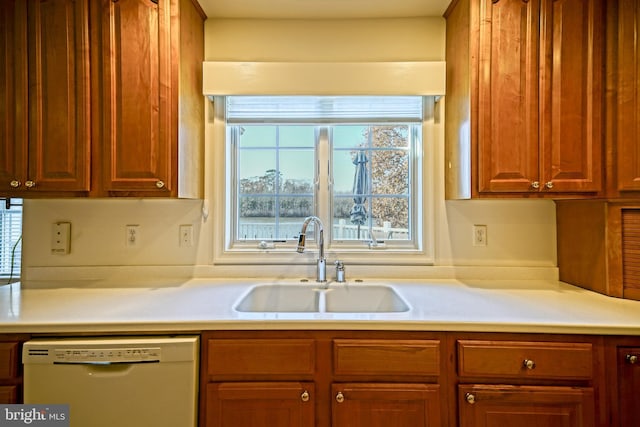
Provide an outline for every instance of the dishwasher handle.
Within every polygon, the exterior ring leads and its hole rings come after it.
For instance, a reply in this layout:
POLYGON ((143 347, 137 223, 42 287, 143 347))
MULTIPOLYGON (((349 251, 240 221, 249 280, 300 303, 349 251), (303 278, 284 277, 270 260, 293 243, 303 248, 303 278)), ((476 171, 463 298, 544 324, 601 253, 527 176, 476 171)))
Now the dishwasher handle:
POLYGON ((144 364, 157 363, 161 362, 158 360, 139 360, 137 361, 54 361, 53 364, 56 365, 82 365, 99 366, 122 365, 144 364))

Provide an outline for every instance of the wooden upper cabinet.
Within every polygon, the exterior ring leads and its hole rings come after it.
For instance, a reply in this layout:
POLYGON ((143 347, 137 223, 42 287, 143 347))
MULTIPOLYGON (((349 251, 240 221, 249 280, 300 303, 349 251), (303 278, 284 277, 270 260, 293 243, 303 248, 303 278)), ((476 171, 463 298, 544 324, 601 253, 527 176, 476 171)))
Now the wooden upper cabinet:
POLYGON ((539 0, 524 1, 520 0, 483 0, 480 4, 479 16, 480 24, 479 40, 478 109, 478 192, 510 192, 527 191, 532 188, 532 183, 539 180, 538 137, 538 74, 539 0))
POLYGON ((491 195, 542 194, 600 194, 603 188, 603 97, 604 33, 603 0, 458 0, 447 12, 447 93, 445 138, 447 163, 446 194, 447 198, 465 198, 491 195))
POLYGON ((603 188, 603 126, 604 44, 604 6, 602 0, 543 0, 541 12, 541 25, 542 31, 540 39, 541 59, 541 118, 541 186, 545 191, 562 192, 600 192, 603 188))
POLYGON ((640 45, 637 39, 637 35, 640 30, 640 4, 635 0, 619 0, 617 15, 617 31, 611 31, 610 36, 618 38, 609 47, 612 52, 617 51, 617 55, 612 55, 617 63, 616 69, 612 72, 611 76, 617 75, 617 82, 613 83, 617 91, 617 114, 613 127, 615 131, 615 140, 611 143, 616 147, 613 151, 616 163, 614 169, 618 173, 611 179, 617 181, 614 190, 625 196, 632 194, 628 192, 640 191, 640 45))
POLYGON ((103 89, 104 103, 103 107, 104 145, 104 189, 108 191, 139 190, 154 190, 169 194, 172 189, 171 174, 175 166, 171 154, 171 140, 173 136, 171 94, 172 58, 170 4, 169 0, 103 0, 103 89))
POLYGON ((87 192, 90 188, 90 148, 89 49, 89 29, 88 0, 31 0, 25 1, 3 0, 0 13, 2 45, 4 49, 0 52, 1 69, 0 98, 2 113, 0 148, 3 154, 0 166, 0 189, 3 195, 15 195, 26 197, 35 192, 87 192))
POLYGON ((29 50, 29 177, 25 185, 33 184, 32 190, 53 191, 90 191, 90 91, 89 68, 89 19, 88 0, 29 0, 28 20, 29 50))
POLYGON ((3 194, 14 189, 11 183, 16 186, 26 180, 28 160, 27 155, 27 100, 28 96, 27 87, 27 20, 26 16, 27 4, 22 0, 0 0, 0 67, 0 190, 3 194))
MULTIPOLYGON (((202 62, 204 51, 203 25, 204 16, 197 3, 191 0, 102 0, 101 24, 102 112, 100 116, 102 131, 100 138, 103 145, 100 166, 102 170, 101 190, 110 195, 142 195, 175 196, 182 192, 178 187, 179 162, 189 156, 196 158, 202 153, 204 126, 202 83, 202 62)), ((191 169, 190 173, 198 181, 201 171, 191 169)), ((198 196, 198 190, 186 190, 188 196, 198 196)), ((196 160, 188 159, 188 165, 198 164, 196 160)))

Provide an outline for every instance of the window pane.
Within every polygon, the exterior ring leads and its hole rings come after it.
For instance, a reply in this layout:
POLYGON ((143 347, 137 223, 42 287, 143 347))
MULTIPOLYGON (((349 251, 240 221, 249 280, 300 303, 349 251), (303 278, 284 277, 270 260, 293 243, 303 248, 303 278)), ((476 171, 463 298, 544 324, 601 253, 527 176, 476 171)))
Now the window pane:
POLYGON ((279 178, 276 168, 276 150, 240 150, 238 164, 238 173, 239 193, 246 193, 260 194, 267 193, 272 194, 276 192, 276 188, 279 184, 279 178))
POLYGON ((370 240, 370 227, 377 240, 410 240, 409 198, 411 187, 410 155, 411 142, 410 138, 412 125, 402 124, 369 124, 365 125, 334 126, 333 131, 333 166, 334 182, 333 209, 334 237, 338 240, 370 240))
POLYGON ((389 195, 400 194, 407 194, 409 190, 409 154, 407 151, 395 150, 377 150, 371 153, 372 179, 372 194, 385 194, 389 195))
POLYGON ((372 203, 373 231, 377 240, 410 240, 410 229, 409 204, 406 198, 393 197, 377 198, 373 197, 372 203))
POLYGON ((315 154, 313 150, 280 150, 280 156, 279 167, 281 175, 281 184, 280 191, 289 194, 313 194, 313 185, 315 172, 314 169, 314 160, 315 154))
POLYGON ((334 151, 333 156, 333 170, 334 192, 335 195, 353 195, 353 184, 355 169, 354 163, 353 162, 355 158, 356 152, 352 150, 340 150, 338 151, 334 151))
POLYGON ((302 221, 305 217, 314 214, 315 136, 315 127, 284 125, 274 126, 252 125, 236 126, 236 133, 240 140, 237 153, 237 179, 238 183, 237 206, 238 220, 236 238, 240 240, 280 240, 297 238, 302 221))
POLYGON ((344 148, 351 149, 359 147, 363 147, 367 145, 367 133, 368 125, 340 125, 333 127, 333 143, 334 149, 339 149, 344 148))
POLYGON ((6 204, 4 199, 0 199, 0 276, 1 278, 0 285, 6 283, 5 279, 16 279, 20 277, 21 257, 22 211, 22 199, 11 199, 11 205, 9 209, 6 209, 6 204))
POLYGON ((281 126, 279 129, 279 145, 282 147, 304 147, 313 148, 315 144, 315 126, 281 126))
POLYGON ((239 126, 239 148, 254 147, 276 147, 276 132, 277 126, 255 125, 249 126, 239 126))

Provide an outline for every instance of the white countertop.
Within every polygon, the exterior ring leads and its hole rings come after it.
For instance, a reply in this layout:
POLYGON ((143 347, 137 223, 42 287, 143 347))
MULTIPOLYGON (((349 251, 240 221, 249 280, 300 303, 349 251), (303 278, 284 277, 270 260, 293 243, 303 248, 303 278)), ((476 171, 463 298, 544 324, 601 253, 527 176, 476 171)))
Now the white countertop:
MULTIPOLYGON (((364 281, 366 283, 391 283, 413 308, 407 313, 239 313, 232 308, 252 285, 270 283, 264 280, 216 279, 192 279, 183 282, 159 285, 139 283, 134 286, 111 286, 104 283, 44 283, 24 289, 18 284, 0 286, 0 332, 72 334, 78 333, 162 332, 213 330, 298 329, 319 330, 398 330, 565 333, 640 335, 640 302, 608 297, 560 282, 543 280, 393 280, 364 281)), ((298 283, 293 280, 275 283, 298 283)))

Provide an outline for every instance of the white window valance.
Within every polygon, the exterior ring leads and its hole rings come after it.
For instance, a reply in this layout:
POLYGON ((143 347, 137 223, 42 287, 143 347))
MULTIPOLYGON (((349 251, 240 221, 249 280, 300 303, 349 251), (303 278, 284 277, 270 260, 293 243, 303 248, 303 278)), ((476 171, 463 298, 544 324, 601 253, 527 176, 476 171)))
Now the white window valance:
POLYGON ((445 61, 424 62, 253 62, 207 61, 203 65, 203 93, 210 96, 223 95, 445 95, 445 61))

